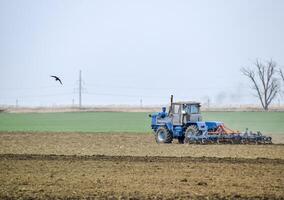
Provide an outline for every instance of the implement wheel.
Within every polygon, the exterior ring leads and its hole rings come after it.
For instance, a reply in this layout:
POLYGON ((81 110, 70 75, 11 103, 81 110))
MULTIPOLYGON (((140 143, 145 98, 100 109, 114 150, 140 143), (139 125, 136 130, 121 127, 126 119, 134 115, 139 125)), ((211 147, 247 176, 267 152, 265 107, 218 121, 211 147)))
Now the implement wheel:
POLYGON ((266 137, 268 138, 264 140, 264 144, 272 144, 272 138, 270 137, 266 137))
POLYGON ((167 129, 164 127, 159 127, 155 133, 155 138, 157 143, 171 143, 173 139, 172 135, 171 134, 168 129, 167 129))
POLYGON ((184 143, 189 143, 191 142, 189 137, 192 136, 196 136, 198 133, 199 132, 196 126, 192 125, 190 126, 188 126, 185 132, 185 136, 184 143))

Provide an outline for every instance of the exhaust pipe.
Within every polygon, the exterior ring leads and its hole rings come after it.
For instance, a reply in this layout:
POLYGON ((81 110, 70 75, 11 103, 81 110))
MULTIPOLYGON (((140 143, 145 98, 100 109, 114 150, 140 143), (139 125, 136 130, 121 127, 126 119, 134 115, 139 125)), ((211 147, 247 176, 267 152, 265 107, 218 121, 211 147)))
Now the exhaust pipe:
POLYGON ((170 100, 170 104, 169 113, 173 112, 172 111, 172 106, 173 100, 173 96, 172 94, 170 100))

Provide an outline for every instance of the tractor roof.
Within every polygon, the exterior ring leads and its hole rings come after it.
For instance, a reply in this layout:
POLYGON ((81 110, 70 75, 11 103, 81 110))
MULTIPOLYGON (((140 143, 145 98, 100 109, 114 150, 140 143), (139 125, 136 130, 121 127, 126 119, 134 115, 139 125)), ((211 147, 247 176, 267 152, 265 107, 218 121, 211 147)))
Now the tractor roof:
POLYGON ((182 105, 186 104, 189 105, 187 104, 193 105, 191 104, 196 104, 200 105, 200 102, 190 101, 182 101, 178 102, 173 102, 173 104, 177 104, 181 105, 182 103, 182 105))

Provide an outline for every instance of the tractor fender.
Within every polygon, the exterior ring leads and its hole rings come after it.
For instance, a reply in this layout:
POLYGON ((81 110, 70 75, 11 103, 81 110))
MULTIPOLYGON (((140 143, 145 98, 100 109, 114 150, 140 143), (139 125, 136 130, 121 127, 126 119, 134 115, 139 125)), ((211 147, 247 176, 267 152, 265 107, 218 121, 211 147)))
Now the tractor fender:
POLYGON ((172 133, 173 133, 173 124, 171 122, 167 122, 166 125, 167 129, 172 133))
POLYGON ((201 121, 199 121, 197 122, 190 123, 187 125, 191 126, 189 125, 195 125, 199 131, 207 131, 207 127, 205 122, 201 121))

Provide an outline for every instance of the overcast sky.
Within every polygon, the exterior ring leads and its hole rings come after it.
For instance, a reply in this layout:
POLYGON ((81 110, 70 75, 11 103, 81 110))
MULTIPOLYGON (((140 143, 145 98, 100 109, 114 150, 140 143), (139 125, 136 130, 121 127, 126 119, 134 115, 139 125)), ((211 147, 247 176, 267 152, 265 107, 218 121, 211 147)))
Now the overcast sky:
POLYGON ((204 102, 209 98, 212 104, 241 104, 258 103, 251 90, 247 81, 240 73, 240 68, 244 66, 251 66, 257 58, 264 60, 274 59, 280 66, 284 67, 284 1, 270 0, 198 0, 194 1, 188 0, 167 1, 163 0, 144 0, 138 1, 128 0, 106 0, 102 1, 72 0, 0 0, 0 105, 9 104, 14 105, 18 98, 19 105, 42 106, 72 104, 72 98, 78 104, 78 75, 81 68, 84 88, 83 99, 83 105, 124 104, 139 105, 142 97, 144 105, 168 103, 170 94, 174 94, 176 100, 198 100, 204 102), (63 86, 53 80, 49 75, 56 75, 62 78, 63 86))

